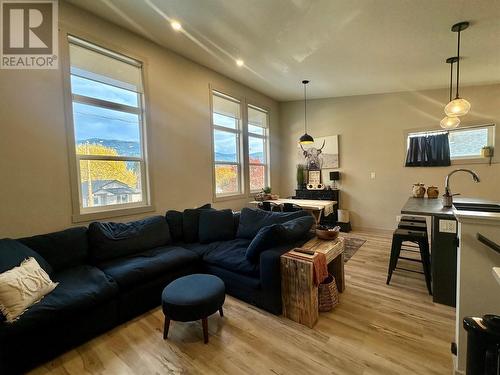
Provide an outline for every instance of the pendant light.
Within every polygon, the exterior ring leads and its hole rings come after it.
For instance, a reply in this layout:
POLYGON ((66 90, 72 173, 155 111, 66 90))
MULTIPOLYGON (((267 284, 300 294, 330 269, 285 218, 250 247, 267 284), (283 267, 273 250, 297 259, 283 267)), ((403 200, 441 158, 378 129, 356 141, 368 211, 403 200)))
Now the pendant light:
POLYGON ((307 101, 306 90, 306 86, 309 82, 309 80, 303 80, 302 83, 304 86, 304 125, 305 133, 300 137, 299 142, 301 145, 310 144, 314 143, 314 141, 313 137, 308 134, 307 131, 307 101))
MULTIPOLYGON (((443 129, 452 129, 458 127, 460 123, 460 121, 459 117, 454 117, 446 116, 441 120, 440 125, 443 129)), ((450 64, 450 77, 449 98, 450 103, 452 100, 452 95, 453 73, 453 64, 458 61, 458 57, 454 56, 456 57, 451 57, 446 60, 446 63, 450 64)))
POLYGON ((466 100, 459 97, 459 85, 460 63, 460 40, 461 32, 469 27, 469 22, 461 22, 452 26, 451 31, 458 33, 457 42, 457 71, 456 94, 455 99, 450 101, 445 108, 445 112, 448 117, 453 117, 462 116, 468 113, 471 107, 470 103, 466 100))

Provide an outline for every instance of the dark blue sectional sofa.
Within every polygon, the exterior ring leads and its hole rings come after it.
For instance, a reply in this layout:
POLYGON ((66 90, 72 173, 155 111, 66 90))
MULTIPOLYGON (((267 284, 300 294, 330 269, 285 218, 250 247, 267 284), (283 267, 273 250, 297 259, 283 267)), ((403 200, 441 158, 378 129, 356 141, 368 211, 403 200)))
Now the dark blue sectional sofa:
MULTIPOLYGON (((241 215, 230 213, 231 230, 218 235, 225 240, 217 240, 217 235, 228 215, 210 216, 207 223, 199 227, 201 209, 185 212, 168 211, 166 217, 156 216, 126 224, 108 223, 91 223, 89 227, 77 227, 53 233, 18 239, 17 243, 27 247, 43 257, 51 267, 50 278, 60 283, 55 290, 29 309, 14 323, 0 322, 0 374, 21 373, 62 353, 132 318, 160 305, 162 289, 172 280, 188 274, 200 272, 216 275, 224 281, 228 294, 275 314, 281 314, 280 255, 293 247, 302 245, 310 237, 302 231, 299 237, 293 236, 274 241, 253 261, 248 260, 246 252, 255 237, 263 234, 259 230, 265 226, 275 231, 270 238, 276 238, 277 224, 308 215, 302 212, 289 214, 266 213, 244 209, 245 222, 239 223, 241 215)), ((0 246, 0 264, 8 263, 10 250, 0 246)))

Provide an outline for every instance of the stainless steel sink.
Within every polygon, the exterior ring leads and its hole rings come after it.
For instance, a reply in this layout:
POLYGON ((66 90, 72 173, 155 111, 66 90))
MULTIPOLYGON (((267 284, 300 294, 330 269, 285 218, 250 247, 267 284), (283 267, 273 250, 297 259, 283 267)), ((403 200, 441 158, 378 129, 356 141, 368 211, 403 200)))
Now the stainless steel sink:
POLYGON ((453 205, 457 210, 462 211, 467 211, 488 212, 500 212, 500 204, 480 203, 453 202, 453 205))

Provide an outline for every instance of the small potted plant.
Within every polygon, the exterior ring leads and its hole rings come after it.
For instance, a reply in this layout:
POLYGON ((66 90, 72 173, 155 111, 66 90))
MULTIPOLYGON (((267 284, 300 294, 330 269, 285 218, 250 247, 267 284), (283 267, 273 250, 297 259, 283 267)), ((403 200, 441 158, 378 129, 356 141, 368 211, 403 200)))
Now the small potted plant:
POLYGON ((262 189, 261 192, 257 193, 254 200, 261 201, 276 199, 272 193, 272 191, 271 187, 267 186, 262 189))

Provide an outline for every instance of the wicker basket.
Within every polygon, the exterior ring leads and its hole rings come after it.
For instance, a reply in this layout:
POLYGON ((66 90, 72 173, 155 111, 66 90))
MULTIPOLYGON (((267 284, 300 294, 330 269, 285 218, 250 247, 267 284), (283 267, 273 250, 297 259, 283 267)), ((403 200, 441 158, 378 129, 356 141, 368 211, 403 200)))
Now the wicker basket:
POLYGON ((318 291, 318 306, 320 312, 327 312, 332 310, 339 302, 339 294, 335 280, 334 276, 330 274, 319 286, 318 291))

